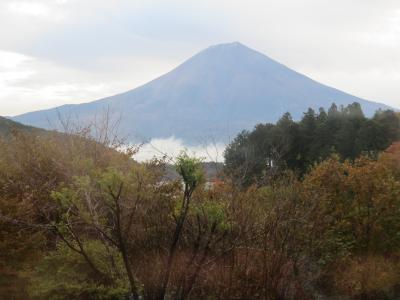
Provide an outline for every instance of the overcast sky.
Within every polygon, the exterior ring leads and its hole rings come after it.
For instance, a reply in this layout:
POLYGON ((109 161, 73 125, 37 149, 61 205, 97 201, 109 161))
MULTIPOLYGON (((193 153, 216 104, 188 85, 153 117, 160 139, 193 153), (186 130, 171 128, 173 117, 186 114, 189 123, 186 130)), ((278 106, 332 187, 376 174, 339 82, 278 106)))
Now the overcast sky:
POLYGON ((0 115, 14 115, 29 111, 53 107, 63 104, 86 102, 134 88, 168 71, 197 52, 213 44, 238 41, 260 51, 294 69, 319 81, 366 99, 382 102, 400 108, 400 0, 278 0, 274 1, 194 0, 140 0, 0 0, 0 115))

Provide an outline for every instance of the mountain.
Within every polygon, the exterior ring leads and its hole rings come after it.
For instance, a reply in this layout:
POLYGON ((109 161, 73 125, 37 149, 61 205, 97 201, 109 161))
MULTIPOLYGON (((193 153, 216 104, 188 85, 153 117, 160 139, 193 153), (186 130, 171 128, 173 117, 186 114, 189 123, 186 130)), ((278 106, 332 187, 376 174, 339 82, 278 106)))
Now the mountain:
POLYGON ((60 117, 77 119, 81 122, 92 120, 108 107, 120 120, 120 131, 134 141, 152 138, 178 137, 191 144, 200 142, 211 138, 215 141, 226 141, 244 129, 250 129, 257 123, 274 122, 284 113, 289 111, 296 120, 310 107, 317 109, 321 107, 327 108, 334 102, 339 106, 359 102, 367 115, 372 115, 378 108, 387 109, 386 105, 364 100, 319 83, 301 74, 294 71, 262 54, 237 42, 212 46, 202 51, 186 61, 170 72, 142 86, 127 92, 88 103, 76 105, 65 105, 57 108, 29 113, 14 117, 16 121, 44 128, 54 127, 60 117))

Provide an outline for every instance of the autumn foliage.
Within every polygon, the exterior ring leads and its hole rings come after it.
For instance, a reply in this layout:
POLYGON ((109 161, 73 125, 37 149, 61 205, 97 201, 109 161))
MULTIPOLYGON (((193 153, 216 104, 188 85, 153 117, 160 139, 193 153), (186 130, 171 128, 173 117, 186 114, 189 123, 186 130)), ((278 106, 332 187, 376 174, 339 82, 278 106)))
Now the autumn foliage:
POLYGON ((301 177, 287 169, 264 185, 251 185, 243 189, 226 175, 217 180, 218 184, 208 186, 201 170, 201 161, 183 154, 175 161, 180 180, 164 181, 165 162, 156 160, 140 164, 131 159, 133 151, 90 137, 87 130, 73 135, 50 134, 43 136, 17 134, 11 139, 0 141, 0 299, 134 299, 315 299, 319 297, 336 297, 340 299, 398 299, 400 279, 399 251, 400 245, 400 143, 395 143, 377 156, 362 155, 353 160, 344 160, 335 153, 315 165, 301 177))

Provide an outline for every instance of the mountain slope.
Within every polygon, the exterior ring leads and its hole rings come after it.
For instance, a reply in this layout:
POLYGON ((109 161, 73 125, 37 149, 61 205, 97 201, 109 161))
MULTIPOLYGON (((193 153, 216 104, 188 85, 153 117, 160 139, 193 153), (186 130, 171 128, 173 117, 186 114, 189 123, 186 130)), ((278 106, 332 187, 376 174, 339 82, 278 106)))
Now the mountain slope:
POLYGON ((8 136, 12 134, 13 130, 16 130, 24 132, 42 132, 43 130, 21 124, 0 116, 0 136, 8 136))
POLYGON ((252 128, 256 123, 276 121, 282 114, 288 111, 297 119, 309 106, 317 109, 321 107, 328 108, 333 101, 338 105, 344 105, 354 102, 359 102, 368 116, 379 108, 389 108, 385 105, 364 100, 319 83, 286 67, 262 54, 239 43, 230 43, 210 47, 194 56, 170 72, 142 86, 130 91, 89 103, 74 105, 67 105, 54 109, 29 113, 15 117, 14 120, 27 124, 47 128, 55 125, 59 116, 67 116, 85 122, 92 119, 107 107, 121 119, 120 130, 132 139, 161 138, 174 135, 190 143, 196 143, 211 137, 217 141, 225 141, 243 129, 252 128))

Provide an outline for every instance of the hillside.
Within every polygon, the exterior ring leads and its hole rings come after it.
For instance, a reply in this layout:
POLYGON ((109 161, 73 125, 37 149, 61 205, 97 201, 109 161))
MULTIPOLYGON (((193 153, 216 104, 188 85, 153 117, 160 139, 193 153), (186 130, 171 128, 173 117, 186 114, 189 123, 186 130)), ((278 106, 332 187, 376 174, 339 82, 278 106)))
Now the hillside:
POLYGON ((27 126, 22 124, 0 116, 0 136, 7 136, 11 134, 13 130, 18 130, 26 132, 40 131, 42 130, 29 126, 27 126))
POLYGON ((124 93, 89 103, 77 105, 67 105, 48 110, 33 112, 17 116, 13 119, 22 123, 44 128, 57 127, 59 116, 70 117, 85 122, 91 120, 103 110, 107 108, 114 112, 114 116, 121 119, 120 130, 124 135, 128 135, 131 140, 140 141, 152 138, 164 138, 172 136, 183 139, 187 143, 195 144, 210 138, 224 143, 243 129, 250 129, 258 122, 274 122, 284 113, 288 111, 298 120, 309 106, 315 109, 321 107, 328 108, 334 101, 338 106, 358 102, 369 117, 379 108, 388 108, 386 105, 364 100, 319 83, 282 65, 266 56, 239 43, 230 43, 210 47, 194 56, 170 72, 142 86, 124 93))

